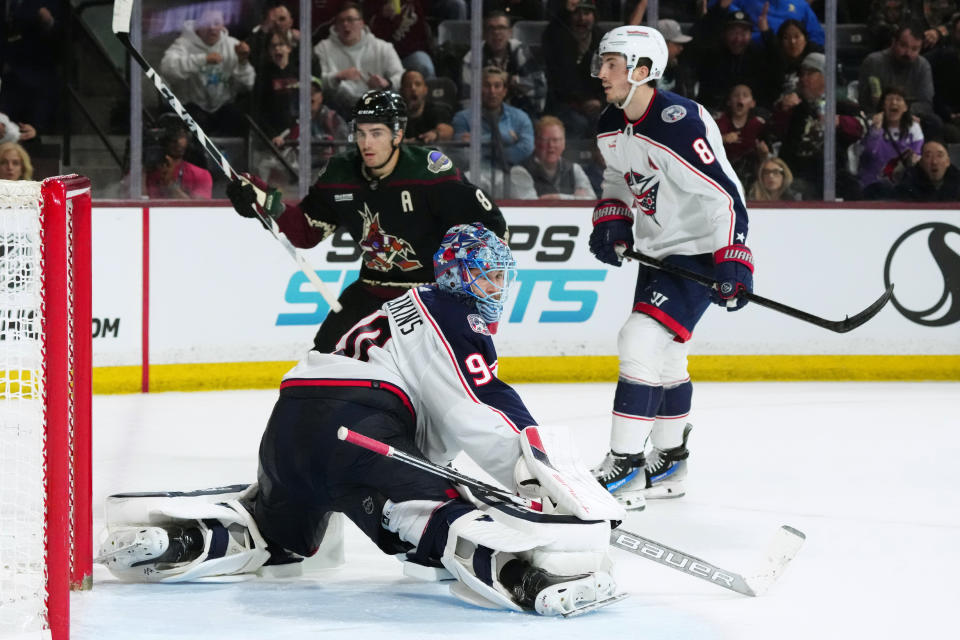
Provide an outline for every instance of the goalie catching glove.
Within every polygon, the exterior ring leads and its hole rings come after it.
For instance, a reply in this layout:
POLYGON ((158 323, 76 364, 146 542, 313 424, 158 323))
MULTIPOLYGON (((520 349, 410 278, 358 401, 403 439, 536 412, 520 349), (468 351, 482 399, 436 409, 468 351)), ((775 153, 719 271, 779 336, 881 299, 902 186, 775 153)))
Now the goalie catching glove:
POLYGON ((753 255, 746 245, 734 244, 721 249, 714 253, 715 271, 715 277, 717 281, 717 287, 712 294, 713 302, 726 307, 728 311, 735 311, 746 305, 748 300, 740 294, 752 292, 754 263, 753 255))
POLYGON ((278 189, 269 187, 263 180, 253 174, 243 173, 240 179, 231 180, 226 189, 226 194, 237 213, 243 217, 252 218, 257 217, 257 210, 264 216, 275 220, 283 214, 286 207, 282 200, 282 195, 278 189), (258 205, 255 187, 265 194, 263 206, 258 205))

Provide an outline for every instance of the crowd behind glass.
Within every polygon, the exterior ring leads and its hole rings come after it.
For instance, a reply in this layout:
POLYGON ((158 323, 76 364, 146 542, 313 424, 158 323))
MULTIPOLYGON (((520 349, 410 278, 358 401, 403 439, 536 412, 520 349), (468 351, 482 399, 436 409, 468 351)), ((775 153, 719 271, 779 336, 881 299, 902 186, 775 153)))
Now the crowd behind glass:
MULTIPOLYGON (((350 111, 357 98, 370 87, 399 91, 409 107, 408 142, 439 147, 466 169, 470 137, 480 136, 481 166, 470 179, 501 199, 593 199, 598 197, 604 167, 595 147, 594 127, 604 105, 599 81, 591 76, 591 63, 603 32, 619 24, 644 24, 648 0, 485 0, 481 52, 469 51, 469 3, 464 0, 313 0, 311 38, 299 33, 296 0, 226 0, 195 3, 145 2, 142 7, 144 52, 203 129, 227 147, 238 141, 234 164, 297 196, 300 133, 300 46, 310 46, 311 175, 321 170, 330 155, 348 145, 350 111), (481 131, 472 131, 471 92, 475 65, 480 65, 481 131)), ((752 201, 820 200, 823 196, 823 157, 827 84, 823 0, 660 0, 656 25, 669 44, 669 67, 657 86, 699 101, 718 122, 728 158, 752 201)), ((960 201, 960 0, 851 0, 839 3, 835 136, 836 198, 846 200, 960 201)), ((59 3, 46 0, 7 3, 3 23, 0 99, 0 179, 43 179, 31 161, 31 151, 60 134, 58 77, 66 47, 59 3)), ((155 97, 144 101, 155 117, 144 132, 143 193, 150 198, 222 198, 224 183, 180 121, 155 97)), ((120 168, 114 194, 123 197, 127 172, 120 168)))

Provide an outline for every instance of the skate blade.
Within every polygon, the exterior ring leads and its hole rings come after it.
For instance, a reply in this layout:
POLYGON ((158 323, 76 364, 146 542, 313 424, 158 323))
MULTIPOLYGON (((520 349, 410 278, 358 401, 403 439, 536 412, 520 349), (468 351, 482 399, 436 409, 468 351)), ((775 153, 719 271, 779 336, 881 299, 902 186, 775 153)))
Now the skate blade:
POLYGON ((683 497, 685 494, 685 489, 682 485, 678 486, 671 486, 657 485, 643 491, 644 498, 648 500, 665 499, 673 499, 683 497))
POLYGON ((609 597, 602 600, 594 601, 586 604, 572 611, 560 615, 564 618, 569 618, 578 616, 616 603, 628 597, 630 594, 624 592, 609 597))
POLYGON ((638 512, 644 510, 646 498, 643 491, 632 491, 634 492, 614 493, 612 494, 619 504, 625 508, 626 510, 638 512))

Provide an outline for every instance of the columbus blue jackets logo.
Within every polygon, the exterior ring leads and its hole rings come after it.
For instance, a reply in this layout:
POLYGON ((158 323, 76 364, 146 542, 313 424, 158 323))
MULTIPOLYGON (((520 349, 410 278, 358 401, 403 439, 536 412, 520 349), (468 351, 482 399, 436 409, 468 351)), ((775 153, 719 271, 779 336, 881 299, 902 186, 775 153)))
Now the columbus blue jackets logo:
POLYGON ((431 150, 428 155, 428 162, 427 169, 433 173, 439 173, 451 169, 453 165, 451 160, 446 155, 441 152, 436 150, 431 150))
POLYGON ((489 336, 491 334, 486 323, 480 315, 476 314, 469 314, 467 319, 471 329, 476 333, 489 336))
POLYGON ((655 176, 645 176, 635 171, 631 171, 625 174, 625 180, 634 196, 636 205, 641 212, 649 216, 656 216, 657 195, 659 186, 659 181, 655 181, 655 176))
POLYGON ((397 236, 391 235, 382 228, 378 213, 372 213, 365 202, 364 209, 358 212, 363 220, 362 238, 359 243, 363 253, 363 260, 366 267, 379 271, 386 272, 394 268, 404 272, 419 268, 423 265, 416 257, 415 251, 408 241, 397 236))
POLYGON ((686 107, 674 104, 667 107, 661 112, 661 117, 664 122, 671 123, 677 122, 685 117, 687 113, 686 107))

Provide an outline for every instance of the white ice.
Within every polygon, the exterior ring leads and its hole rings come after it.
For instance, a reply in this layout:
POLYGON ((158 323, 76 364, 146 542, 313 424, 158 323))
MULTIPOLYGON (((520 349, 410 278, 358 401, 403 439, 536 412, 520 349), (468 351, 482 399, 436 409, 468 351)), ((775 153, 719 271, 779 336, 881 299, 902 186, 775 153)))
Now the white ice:
MULTIPOLYGON (((398 560, 383 555, 349 523, 345 535, 346 564, 293 580, 259 580, 234 584, 140 585, 119 583, 99 565, 94 571, 94 590, 72 596, 72 639, 222 638, 275 640, 312 637, 397 639, 412 638, 689 639, 782 640, 950 637, 960 599, 960 479, 957 383, 701 383, 695 388, 688 494, 682 499, 652 502, 644 512, 631 515, 623 527, 746 575, 758 564, 775 529, 786 523, 806 532, 807 542, 781 579, 765 597, 747 598, 619 550, 613 550, 617 583, 632 597, 602 610, 568 620, 474 608, 450 596, 446 583, 426 583, 403 577, 398 560)), ((94 483, 95 537, 101 528, 104 496, 127 491, 195 489, 254 480, 259 437, 277 393, 271 391, 96 396, 94 402, 94 483)), ((520 393, 540 423, 559 422, 576 427, 586 463, 596 463, 606 449, 613 384, 564 385, 517 385, 520 393)), ((461 469, 476 471, 467 460, 461 469)))

